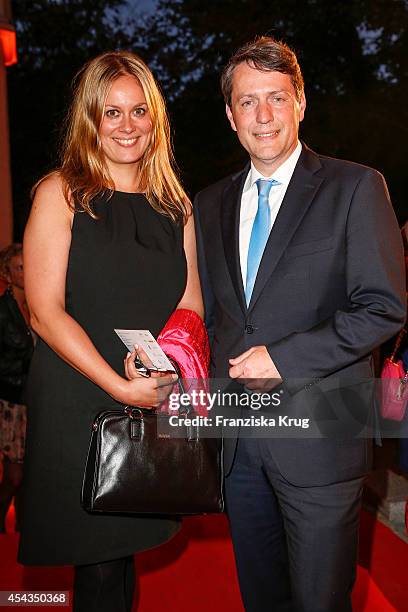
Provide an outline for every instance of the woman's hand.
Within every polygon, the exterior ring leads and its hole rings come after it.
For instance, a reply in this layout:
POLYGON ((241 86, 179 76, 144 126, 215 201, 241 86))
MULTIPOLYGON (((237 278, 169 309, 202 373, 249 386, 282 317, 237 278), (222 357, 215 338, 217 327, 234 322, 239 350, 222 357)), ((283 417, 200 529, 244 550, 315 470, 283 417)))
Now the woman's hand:
MULTIPOLYGON (((144 366, 150 370, 154 367, 153 364, 147 354, 142 348, 135 345, 133 352, 128 352, 124 360, 124 366, 126 378, 129 380, 146 376, 141 373, 135 366, 135 360, 138 359, 144 366)), ((160 376, 166 373, 158 372, 151 372, 149 376, 160 376)))
POLYGON ((147 408, 157 408, 168 396, 178 378, 176 374, 164 373, 163 375, 152 377, 143 377, 139 376, 131 380, 126 380, 120 394, 116 399, 125 404, 131 406, 141 406, 147 408))
POLYGON ((168 396, 171 391, 172 387, 177 379, 177 375, 167 372, 151 372, 151 376, 147 377, 140 373, 135 366, 135 359, 137 358, 149 369, 154 366, 145 351, 141 347, 136 347, 130 354, 129 352, 124 360, 125 375, 130 384, 125 392, 129 398, 125 403, 132 405, 138 405, 151 408, 158 407, 168 396))

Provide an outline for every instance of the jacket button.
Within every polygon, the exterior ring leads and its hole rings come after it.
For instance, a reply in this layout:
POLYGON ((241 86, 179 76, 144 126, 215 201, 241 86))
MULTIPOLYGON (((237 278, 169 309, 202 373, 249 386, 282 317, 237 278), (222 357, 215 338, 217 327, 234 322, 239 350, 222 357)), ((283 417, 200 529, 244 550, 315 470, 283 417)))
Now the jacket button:
POLYGON ((245 330, 247 334, 252 334, 254 332, 254 328, 251 324, 245 326, 245 330))

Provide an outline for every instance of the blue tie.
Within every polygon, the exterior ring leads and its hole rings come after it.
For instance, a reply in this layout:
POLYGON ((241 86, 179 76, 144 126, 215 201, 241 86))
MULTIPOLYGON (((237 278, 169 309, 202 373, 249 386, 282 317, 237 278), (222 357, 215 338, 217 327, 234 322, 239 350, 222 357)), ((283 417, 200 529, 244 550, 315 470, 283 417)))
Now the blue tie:
POLYGON ((245 294, 247 306, 249 305, 261 259, 269 236, 271 220, 269 204, 269 193, 272 186, 280 183, 275 180, 258 179, 256 182, 258 190, 258 207, 251 233, 248 252, 246 281, 245 294))

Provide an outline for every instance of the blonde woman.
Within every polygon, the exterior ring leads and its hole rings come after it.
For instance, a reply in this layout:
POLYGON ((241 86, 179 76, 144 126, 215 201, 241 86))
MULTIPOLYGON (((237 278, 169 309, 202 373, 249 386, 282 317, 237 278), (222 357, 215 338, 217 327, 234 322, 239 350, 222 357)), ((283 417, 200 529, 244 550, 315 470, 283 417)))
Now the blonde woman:
POLYGON ((24 481, 24 502, 19 560, 26 565, 75 565, 74 611, 130 611, 132 606, 134 575, 132 553, 161 544, 179 529, 176 521, 166 518, 144 518, 122 515, 90 515, 80 507, 80 489, 92 421, 98 412, 121 404, 155 406, 169 393, 173 377, 141 378, 124 376, 123 347, 113 328, 149 329, 156 336, 176 308, 189 308, 202 316, 203 309, 196 263, 195 240, 191 205, 173 170, 168 122, 163 99, 150 71, 140 58, 128 52, 109 52, 89 62, 78 75, 72 105, 67 121, 61 166, 38 183, 24 241, 26 292, 33 327, 40 338, 35 350, 28 385, 29 422, 24 481))

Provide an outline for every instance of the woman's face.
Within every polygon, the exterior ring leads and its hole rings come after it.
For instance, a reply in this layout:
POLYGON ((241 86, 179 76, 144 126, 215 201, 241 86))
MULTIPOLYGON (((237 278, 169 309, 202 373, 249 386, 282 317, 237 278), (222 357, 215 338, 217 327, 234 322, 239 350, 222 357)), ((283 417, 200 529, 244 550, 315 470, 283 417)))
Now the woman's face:
POLYGON ((18 254, 11 258, 8 265, 8 280, 12 286, 16 287, 20 289, 24 289, 23 263, 22 254, 18 254))
POLYGON ((106 162, 113 178, 116 170, 122 170, 124 165, 137 166, 144 154, 150 142, 152 130, 152 123, 143 90, 138 80, 131 75, 118 77, 113 83, 107 97, 102 120, 99 131, 100 141, 106 162))

